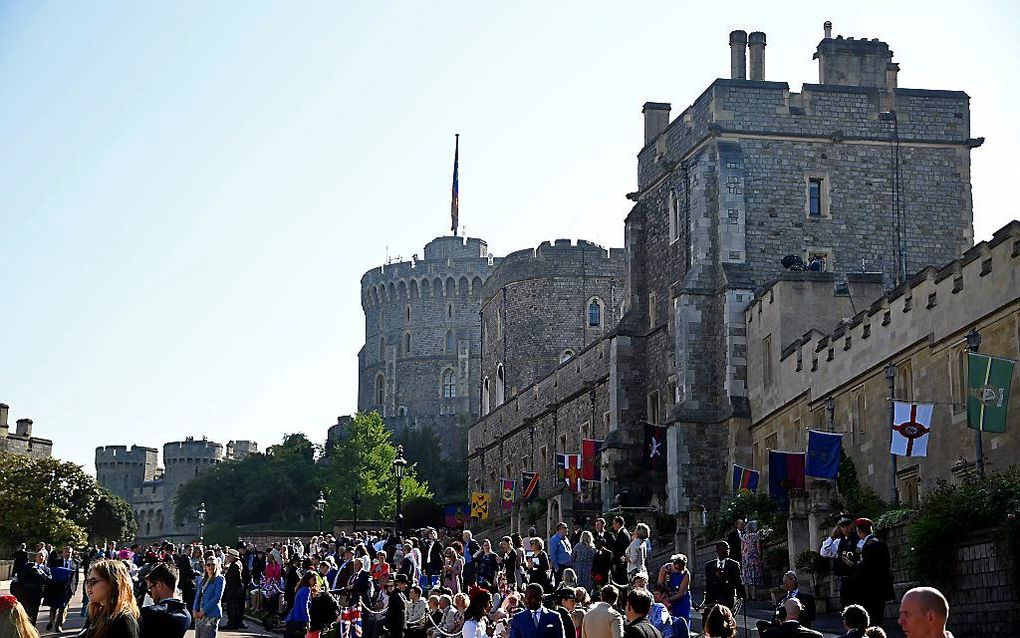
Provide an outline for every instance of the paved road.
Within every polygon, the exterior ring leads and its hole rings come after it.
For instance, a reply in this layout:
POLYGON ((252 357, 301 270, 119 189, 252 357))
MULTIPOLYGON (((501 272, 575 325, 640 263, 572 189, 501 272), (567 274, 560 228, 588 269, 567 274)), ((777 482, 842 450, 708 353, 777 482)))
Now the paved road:
MULTIPOLYGON (((58 634, 54 631, 46 631, 46 625, 49 619, 49 611, 47 607, 41 607, 38 617, 37 628, 41 636, 48 638, 55 638, 59 636, 71 637, 77 635, 83 625, 84 619, 81 614, 82 606, 82 594, 80 585, 69 606, 62 634, 58 634)), ((270 636, 278 636, 266 631, 256 621, 246 620, 248 629, 243 631, 220 631, 217 635, 223 638, 246 638, 270 636)), ((0 593, 9 593, 10 581, 1 581, 0 586, 0 593)), ((186 633, 185 638, 194 638, 195 634, 194 630, 190 630, 186 633)))

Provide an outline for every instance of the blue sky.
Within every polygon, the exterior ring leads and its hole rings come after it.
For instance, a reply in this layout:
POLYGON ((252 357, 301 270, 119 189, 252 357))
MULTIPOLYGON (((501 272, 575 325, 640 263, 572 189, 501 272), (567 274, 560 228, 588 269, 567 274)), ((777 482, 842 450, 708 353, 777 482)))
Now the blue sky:
POLYGON ((642 135, 641 104, 668 100, 677 114, 714 79, 728 75, 727 35, 734 27, 767 32, 766 79, 799 84, 818 81, 812 54, 828 18, 844 36, 877 37, 889 42, 901 67, 900 87, 962 89, 972 97, 972 133, 988 140, 972 154, 976 233, 980 240, 1016 215, 1012 190, 1020 83, 1013 81, 1020 46, 1015 3, 943 3, 857 2, 835 10, 823 3, 537 2, 12 2, 0 3, 0 218, 0 400, 11 405, 11 418, 33 417, 36 435, 54 439, 54 455, 92 467, 95 446, 116 443, 157 445, 189 435, 276 443, 284 432, 302 431, 321 439, 336 416, 356 409, 357 354, 364 332, 359 296, 359 276, 389 256, 418 254, 429 239, 447 232, 453 133, 461 133, 461 223, 498 255, 560 236, 620 246, 642 135))

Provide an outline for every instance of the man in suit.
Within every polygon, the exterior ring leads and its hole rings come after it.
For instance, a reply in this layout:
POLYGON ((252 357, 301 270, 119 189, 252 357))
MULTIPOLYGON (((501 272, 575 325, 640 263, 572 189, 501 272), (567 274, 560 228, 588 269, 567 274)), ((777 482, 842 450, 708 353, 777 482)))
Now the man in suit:
POLYGON ((139 634, 144 638, 183 638, 191 623, 191 616, 185 603, 174 596, 178 583, 178 572, 172 564, 160 562, 156 564, 145 577, 145 584, 154 604, 141 608, 139 619, 139 634))
POLYGON ((730 550, 730 557, 734 559, 738 563, 742 562, 742 548, 741 543, 746 523, 746 519, 742 517, 738 517, 735 523, 735 527, 728 535, 727 540, 730 550))
POLYGON ((593 541, 596 547, 601 547, 605 546, 607 539, 606 522, 604 518, 600 517, 594 521, 593 541))
POLYGON ((644 589, 633 589, 627 594, 626 610, 627 623, 624 629, 624 638, 662 638, 662 634, 648 621, 647 617, 653 601, 648 591, 644 589))
POLYGON ((795 598, 787 598, 783 603, 783 607, 785 618, 782 624, 776 627, 760 632, 761 638, 823 638, 821 633, 802 626, 799 620, 800 614, 802 610, 802 606, 799 600, 795 598))
POLYGON ((190 546, 185 544, 180 547, 180 551, 172 557, 176 569, 178 586, 180 589, 182 598, 189 605, 193 604, 196 594, 196 577, 199 576, 194 569, 191 559, 189 555, 190 546))
POLYGON ((600 601, 591 606, 585 615, 582 624, 582 631, 581 638, 622 638, 623 632, 623 616, 615 607, 619 594, 615 586, 610 584, 603 587, 600 592, 600 601))
POLYGON ((729 557, 729 544, 725 541, 716 542, 717 559, 710 560, 705 566, 705 606, 720 604, 732 609, 736 598, 745 598, 746 594, 742 581, 739 563, 729 557))
POLYGON ((857 537, 852 528, 853 521, 847 517, 842 517, 829 535, 824 539, 820 548, 820 556, 831 559, 833 573, 839 578, 840 586, 840 603, 845 607, 856 602, 856 593, 854 585, 853 569, 857 537))
POLYGON ((543 607, 542 602, 544 592, 542 586, 536 583, 531 583, 525 588, 524 601, 525 609, 515 614, 511 620, 509 638, 575 638, 565 635, 562 619, 558 613, 543 607))
POLYGON ((809 629, 816 616, 815 600, 812 595, 800 590, 797 576, 795 572, 789 571, 784 575, 783 584, 786 593, 779 603, 771 623, 764 620, 757 621, 756 626, 760 633, 768 629, 779 626, 786 620, 784 602, 789 599, 794 598, 800 602, 802 607, 799 617, 800 624, 809 629))
POLYGON ((389 638, 403 638, 407 627, 406 612, 406 591, 409 581, 408 577, 404 574, 397 574, 394 579, 395 585, 394 590, 389 597, 384 617, 384 627, 389 631, 389 638))
POLYGON ((50 566, 54 577, 49 586, 50 616, 47 626, 47 630, 56 629, 57 633, 61 633, 66 617, 67 607, 79 584, 79 562, 74 559, 72 547, 66 546, 62 553, 50 552, 50 566))
POLYGON ((443 551, 443 547, 436 537, 436 531, 432 528, 425 529, 425 535, 423 556, 424 570, 429 579, 429 585, 431 588, 432 583, 440 581, 444 564, 443 551))
POLYGON ((223 604, 228 617, 224 629, 229 630, 247 629, 243 622, 244 600, 244 587, 242 571, 240 560, 240 554, 235 548, 229 548, 226 553, 226 565, 224 571, 224 577, 225 581, 223 595, 223 604))
POLYGON ((625 527, 625 522, 622 516, 616 515, 612 522, 612 533, 610 534, 611 542, 609 542, 614 558, 613 562, 612 579, 619 584, 625 584, 628 582, 626 552, 631 541, 630 534, 625 527))
POLYGON ((859 540, 858 547, 860 557, 855 570, 855 579, 858 590, 857 597, 868 613, 873 625, 881 626, 884 620, 885 605, 886 601, 894 599, 893 580, 890 568, 890 558, 888 546, 873 534, 873 522, 866 518, 857 518, 855 524, 859 540))
POLYGON ((845 632, 840 638, 864 638, 866 629, 870 626, 870 619, 865 609, 861 605, 852 604, 844 608, 841 615, 845 632))

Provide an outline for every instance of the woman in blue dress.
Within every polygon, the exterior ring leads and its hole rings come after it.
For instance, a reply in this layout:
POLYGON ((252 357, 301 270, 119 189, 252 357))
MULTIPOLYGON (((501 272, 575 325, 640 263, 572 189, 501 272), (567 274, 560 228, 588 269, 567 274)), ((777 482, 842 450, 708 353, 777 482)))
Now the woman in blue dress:
POLYGON ((676 554, 671 557, 671 561, 662 567, 659 576, 659 583, 667 588, 668 592, 669 612, 671 616, 684 618, 689 628, 691 620, 691 610, 690 573, 687 568, 688 558, 683 554, 676 554))

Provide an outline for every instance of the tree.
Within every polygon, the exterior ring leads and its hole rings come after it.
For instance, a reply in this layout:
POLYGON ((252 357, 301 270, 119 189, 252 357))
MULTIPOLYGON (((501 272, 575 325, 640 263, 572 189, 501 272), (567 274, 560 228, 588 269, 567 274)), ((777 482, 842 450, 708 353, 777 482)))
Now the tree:
MULTIPOLYGON (((81 466, 51 458, 36 459, 25 456, 0 452, 0 485, 4 485, 4 494, 0 501, 0 544, 33 543, 43 541, 57 545, 70 544, 80 546, 97 531, 97 507, 105 499, 104 492, 93 478, 84 472, 81 466)), ((104 510, 102 524, 109 528, 133 530, 134 519, 129 507, 124 503, 104 510)), ((103 536, 122 540, 127 537, 103 536)))
MULTIPOLYGON (((327 501, 327 519, 349 518, 354 514, 351 499, 356 489, 363 500, 358 514, 364 518, 391 518, 395 512, 395 493, 396 481, 393 471, 393 462, 396 457, 396 448, 378 413, 357 413, 342 437, 334 442, 329 454, 325 474, 327 501)), ((416 465, 412 463, 407 466, 402 484, 402 494, 405 502, 418 498, 433 498, 428 483, 418 481, 416 465)))
POLYGON ((100 494, 96 502, 89 532, 89 542, 94 543, 100 543, 107 540, 125 540, 134 538, 137 530, 137 523, 129 504, 120 497, 102 488, 100 494))
POLYGON ((447 450, 448 454, 444 454, 440 440, 433 427, 429 425, 412 429, 406 425, 396 431, 393 436, 394 443, 404 446, 406 460, 417 467, 417 475, 429 477, 429 485, 435 492, 435 498, 439 503, 463 502, 467 480, 466 464, 464 459, 466 446, 466 425, 458 423, 456 434, 458 445, 456 450, 447 450))

